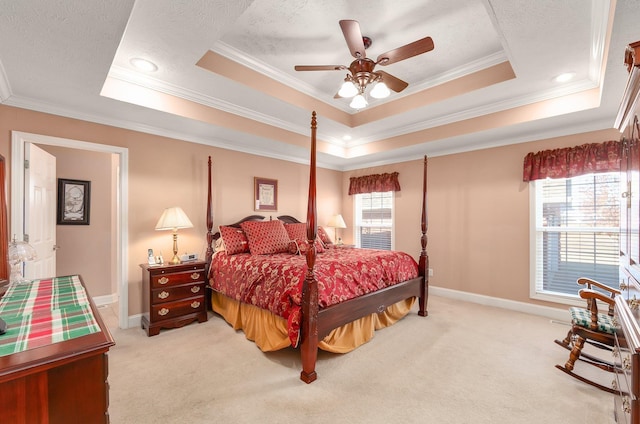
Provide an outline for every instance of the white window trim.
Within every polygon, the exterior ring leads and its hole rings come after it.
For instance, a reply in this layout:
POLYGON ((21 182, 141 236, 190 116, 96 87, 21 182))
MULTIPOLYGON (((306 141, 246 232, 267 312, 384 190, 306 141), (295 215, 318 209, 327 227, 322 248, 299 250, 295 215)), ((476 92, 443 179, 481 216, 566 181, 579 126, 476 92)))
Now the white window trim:
MULTIPOLYGON (((559 293, 554 295, 537 292, 536 287, 537 280, 536 272, 537 260, 536 256, 537 240, 538 234, 536 224, 536 216, 537 212, 536 207, 542 207, 536 200, 536 188, 537 181, 529 181, 529 201, 530 209, 529 214, 530 220, 530 246, 529 248, 530 258, 529 262, 530 280, 529 286, 530 290, 530 298, 537 300, 573 306, 585 307, 585 300, 568 295, 559 293)), ((606 304, 602 303, 601 308, 606 304)))
MULTIPOLYGON (((356 194, 354 198, 353 205, 353 213, 354 221, 353 219, 352 239, 356 245, 356 247, 361 247, 359 242, 358 233, 358 211, 358 194, 356 194)), ((392 198, 391 229, 391 250, 395 250, 395 238, 396 234, 395 225, 395 191, 392 191, 391 200, 392 198)))

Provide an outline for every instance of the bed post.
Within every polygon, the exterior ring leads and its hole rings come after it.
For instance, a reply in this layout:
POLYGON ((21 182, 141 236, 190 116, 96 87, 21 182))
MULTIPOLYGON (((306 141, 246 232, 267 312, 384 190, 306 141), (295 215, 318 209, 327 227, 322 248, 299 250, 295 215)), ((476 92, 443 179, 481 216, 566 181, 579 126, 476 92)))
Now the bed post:
POLYGON ((426 154, 424 157, 423 172, 423 191, 421 225, 421 251, 419 259, 419 273, 423 278, 423 284, 421 287, 421 294, 419 300, 419 309, 418 314, 421 316, 428 316, 427 306, 429 282, 429 258, 426 250, 427 242, 428 216, 427 213, 427 168, 428 162, 426 154))
MULTIPOLYGON (((213 254, 213 250, 212 246, 213 240, 213 231, 212 233, 213 223, 212 198, 212 164, 211 155, 208 158, 208 177, 207 200, 206 221, 207 231, 206 235, 207 245, 205 256, 205 278, 207 282, 204 287, 211 287, 208 283, 209 268, 213 254)), ((211 309, 211 297, 209 291, 205 289, 205 302, 207 309, 211 309)))
POLYGON ((316 112, 313 110, 311 121, 311 143, 309 188, 307 214, 307 239, 310 246, 306 253, 307 272, 303 283, 302 302, 301 344, 300 348, 301 354, 302 369, 300 379, 307 383, 311 383, 317 379, 315 368, 317 358, 318 338, 317 320, 318 316, 318 289, 314 274, 314 268, 316 257, 315 240, 317 235, 316 186, 316 112))

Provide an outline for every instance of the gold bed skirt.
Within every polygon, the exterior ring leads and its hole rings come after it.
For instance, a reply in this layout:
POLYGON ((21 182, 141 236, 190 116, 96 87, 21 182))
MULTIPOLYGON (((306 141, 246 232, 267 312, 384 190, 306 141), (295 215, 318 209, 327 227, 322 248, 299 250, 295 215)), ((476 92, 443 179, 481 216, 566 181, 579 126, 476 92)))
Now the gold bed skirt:
MULTIPOLYGON (((241 303, 214 291, 211 298, 213 310, 220 315, 236 330, 243 330, 247 339, 254 341, 259 348, 264 352, 282 349, 291 345, 287 331, 287 323, 285 319, 255 306, 241 303)), ((319 348, 326 351, 337 353, 346 353, 369 341, 374 336, 374 331, 392 325, 409 313, 417 298, 413 297, 389 306, 384 312, 371 314, 333 330, 319 343, 319 348)))

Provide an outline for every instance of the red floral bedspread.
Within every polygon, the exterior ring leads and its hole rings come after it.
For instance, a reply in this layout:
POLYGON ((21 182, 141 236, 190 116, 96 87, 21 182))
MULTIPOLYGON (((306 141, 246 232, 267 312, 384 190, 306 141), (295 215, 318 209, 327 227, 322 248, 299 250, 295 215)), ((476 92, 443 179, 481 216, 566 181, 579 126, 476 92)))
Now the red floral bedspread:
MULTIPOLYGON (((287 319, 290 339, 294 347, 298 346, 301 317, 302 286, 306 273, 306 259, 304 255, 294 255, 286 253, 271 255, 253 255, 246 253, 228 255, 222 250, 214 255, 210 269, 210 284, 216 290, 237 301, 254 305, 287 319)), ((315 277, 318 282, 319 307, 324 308, 418 276, 418 265, 410 255, 401 252, 364 249, 334 248, 317 255, 314 270, 315 277)))

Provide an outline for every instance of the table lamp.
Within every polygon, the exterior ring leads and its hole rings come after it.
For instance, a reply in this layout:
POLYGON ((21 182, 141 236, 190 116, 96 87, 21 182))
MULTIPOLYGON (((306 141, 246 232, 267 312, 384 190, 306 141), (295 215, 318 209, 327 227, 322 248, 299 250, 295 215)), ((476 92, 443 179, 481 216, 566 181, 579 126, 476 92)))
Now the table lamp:
POLYGON ((334 239, 336 242, 336 244, 342 244, 342 240, 337 238, 337 229, 340 228, 347 228, 346 224, 341 214, 337 214, 333 216, 332 216, 329 221, 327 225, 327 227, 333 227, 334 229, 334 239))
POLYGON ((173 230, 173 257, 169 263, 175 265, 181 262, 178 256, 177 234, 177 230, 181 228, 191 228, 194 226, 183 210, 179 207, 172 207, 164 210, 155 227, 156 230, 173 230))
POLYGON ((17 241, 14 235, 13 240, 9 243, 8 250, 8 259, 11 270, 10 271, 10 282, 18 284, 23 283, 31 281, 24 278, 22 274, 22 266, 24 262, 37 259, 37 252, 31 245, 23 241, 17 241))

